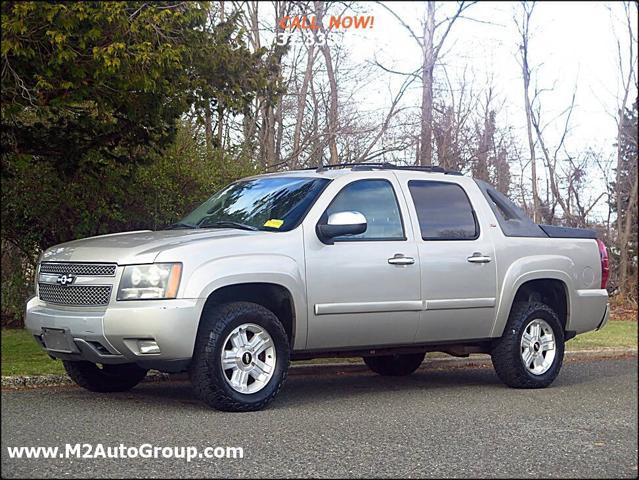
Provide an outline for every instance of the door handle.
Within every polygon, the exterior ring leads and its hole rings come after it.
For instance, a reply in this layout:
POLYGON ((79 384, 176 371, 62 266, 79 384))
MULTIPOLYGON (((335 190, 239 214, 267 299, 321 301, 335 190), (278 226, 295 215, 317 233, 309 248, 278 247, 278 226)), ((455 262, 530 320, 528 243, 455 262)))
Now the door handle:
POLYGON ((472 256, 467 257, 467 261, 471 263, 488 263, 491 261, 491 257, 483 255, 482 253, 478 252, 474 252, 472 256))
POLYGON ((402 254, 398 253, 393 256, 393 257, 388 259, 388 263, 394 265, 410 265, 415 263, 415 259, 411 257, 407 257, 402 254))

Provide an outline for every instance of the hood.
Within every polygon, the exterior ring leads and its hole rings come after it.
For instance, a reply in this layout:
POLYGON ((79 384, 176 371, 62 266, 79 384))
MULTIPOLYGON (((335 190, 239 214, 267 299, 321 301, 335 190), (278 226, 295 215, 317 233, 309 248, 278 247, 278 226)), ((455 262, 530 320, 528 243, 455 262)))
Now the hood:
POLYGON ((138 263, 151 263, 163 251, 191 243, 213 239, 226 239, 236 237, 253 236, 265 233, 232 229, 180 229, 176 230, 150 231, 149 230, 119 233, 99 236, 76 240, 57 245, 46 250, 41 261, 103 262, 123 264, 138 263))

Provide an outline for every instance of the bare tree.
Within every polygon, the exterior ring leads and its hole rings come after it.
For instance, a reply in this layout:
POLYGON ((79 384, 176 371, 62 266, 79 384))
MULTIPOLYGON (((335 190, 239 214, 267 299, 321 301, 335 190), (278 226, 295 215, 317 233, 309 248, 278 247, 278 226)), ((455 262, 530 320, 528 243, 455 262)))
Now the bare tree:
MULTIPOLYGON (((570 203, 566 201, 560 189, 560 182, 558 170, 558 156, 565 145, 565 141, 569 131, 570 125, 570 120, 575 106, 576 90, 576 86, 572 95, 571 102, 567 109, 563 112, 565 119, 561 136, 552 156, 544 138, 544 126, 541 125, 541 106, 540 91, 536 91, 533 100, 530 105, 531 109, 529 116, 535 131, 536 137, 542 152, 545 165, 547 169, 547 178, 550 188, 547 190, 552 197, 553 204, 557 203, 561 206, 565 220, 570 223, 570 218, 572 214, 570 207, 570 203)), ((533 189, 536 182, 533 177, 533 189)), ((554 208, 552 218, 554 218, 554 208)))
POLYGON ((621 176, 623 169, 624 158, 623 145, 628 142, 627 127, 625 120, 628 106, 630 91, 633 85, 637 83, 636 71, 637 53, 635 49, 636 35, 632 29, 632 18, 637 16, 637 2, 623 2, 625 16, 624 21, 624 26, 627 36, 627 50, 625 55, 622 51, 621 42, 617 38, 618 66, 622 81, 621 97, 618 104, 617 130, 616 195, 616 213, 617 247, 619 251, 619 294, 624 300, 628 292, 628 246, 632 231, 634 212, 637 205, 637 176, 635 172, 633 185, 629 192, 621 187, 621 176))
MULTIPOLYGON (((336 139, 336 135, 338 130, 338 98, 337 83, 330 49, 327 42, 325 41, 320 43, 319 47, 324 57, 327 75, 330 87, 330 105, 328 114, 327 131, 327 135, 330 157, 329 164, 335 164, 339 163, 336 139)), ((323 23, 323 18, 325 10, 325 2, 321 1, 314 1, 317 19, 317 23, 322 34, 326 37, 326 32, 323 23)))
POLYGON ((356 160, 359 162, 365 161, 373 148, 379 141, 386 132, 389 126, 391 121, 402 109, 397 107, 407 89, 412 84, 415 79, 415 76, 408 76, 393 99, 387 114, 384 119, 376 134, 356 160))
POLYGON ((294 128, 294 132, 291 157, 291 164, 292 168, 297 168, 299 165, 299 157, 301 152, 300 145, 302 128, 302 124, 304 116, 307 99, 309 84, 312 80, 313 68, 316 56, 316 51, 314 43, 308 47, 306 59, 306 67, 301 87, 298 94, 297 103, 297 109, 294 128))
POLYGON ((473 162, 475 134, 473 130, 473 116, 481 116, 478 110, 480 95, 475 91, 473 83, 467 79, 467 69, 464 69, 462 76, 454 84, 450 78, 447 70, 444 66, 443 71, 447 86, 446 90, 434 104, 433 126, 434 144, 439 165, 444 168, 456 170, 465 170, 473 162))
POLYGON ((461 1, 457 3, 456 11, 450 16, 438 22, 436 20, 436 1, 428 0, 424 17, 422 21, 422 35, 418 36, 415 32, 400 16, 384 3, 379 4, 393 15, 410 34, 420 47, 422 54, 421 71, 422 89, 420 141, 418 149, 417 160, 419 164, 426 166, 432 165, 433 157, 432 153, 433 133, 433 100, 434 68, 441 55, 442 48, 455 22, 462 17, 463 12, 476 2, 461 1))
POLYGON ((526 116, 527 131, 527 135, 530 153, 531 178, 533 206, 533 219, 536 223, 540 221, 540 204, 537 183, 537 176, 535 152, 535 143, 533 139, 532 126, 532 110, 529 91, 530 85, 531 72, 529 62, 530 20, 536 3, 532 2, 522 1, 521 4, 522 15, 521 19, 514 18, 519 32, 521 41, 519 48, 521 56, 521 63, 524 93, 524 100, 526 116))
POLYGON ((491 104, 493 100, 493 89, 489 88, 485 100, 484 113, 481 125, 477 127, 478 132, 479 142, 477 149, 476 156, 472 170, 474 178, 478 178, 486 181, 490 181, 489 170, 489 152, 494 149, 495 121, 495 112, 492 108, 491 104))

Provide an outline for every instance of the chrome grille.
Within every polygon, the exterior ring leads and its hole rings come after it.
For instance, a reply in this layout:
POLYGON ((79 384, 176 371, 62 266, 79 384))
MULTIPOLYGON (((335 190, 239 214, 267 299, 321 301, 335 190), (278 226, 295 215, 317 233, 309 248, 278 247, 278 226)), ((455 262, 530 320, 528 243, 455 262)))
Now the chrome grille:
POLYGON ((92 264, 70 263, 44 262, 40 266, 40 273, 57 274, 70 274, 80 276, 114 276, 116 271, 116 264, 92 264))
POLYGON ((107 305, 110 299, 112 286, 66 286, 44 283, 39 283, 39 298, 45 302, 63 305, 94 306, 107 305))

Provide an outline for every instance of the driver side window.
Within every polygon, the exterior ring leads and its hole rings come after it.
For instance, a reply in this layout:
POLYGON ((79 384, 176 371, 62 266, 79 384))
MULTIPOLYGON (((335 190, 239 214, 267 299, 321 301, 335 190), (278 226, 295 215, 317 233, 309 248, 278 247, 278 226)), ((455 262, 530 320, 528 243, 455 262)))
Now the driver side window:
POLYGON ((389 181, 382 179, 368 179, 355 181, 347 185, 339 192, 325 212, 324 220, 334 213, 348 211, 356 211, 364 215, 367 221, 367 229, 363 234, 335 237, 334 241, 379 240, 394 241, 405 240, 403 225, 400 211, 393 187, 389 181))

